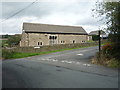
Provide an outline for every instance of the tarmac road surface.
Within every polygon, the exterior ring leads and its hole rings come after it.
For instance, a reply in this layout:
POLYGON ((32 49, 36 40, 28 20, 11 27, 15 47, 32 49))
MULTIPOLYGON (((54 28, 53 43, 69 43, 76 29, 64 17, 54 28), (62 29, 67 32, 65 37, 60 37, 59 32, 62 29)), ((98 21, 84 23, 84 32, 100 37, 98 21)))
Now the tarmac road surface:
POLYGON ((95 54, 98 50, 98 47, 91 47, 87 48, 84 48, 80 49, 70 50, 59 52, 43 55, 34 56, 25 58, 10 60, 6 60, 2 62, 2 84, 3 88, 118 88, 118 70, 101 66, 91 64, 90 61, 91 59, 95 54))

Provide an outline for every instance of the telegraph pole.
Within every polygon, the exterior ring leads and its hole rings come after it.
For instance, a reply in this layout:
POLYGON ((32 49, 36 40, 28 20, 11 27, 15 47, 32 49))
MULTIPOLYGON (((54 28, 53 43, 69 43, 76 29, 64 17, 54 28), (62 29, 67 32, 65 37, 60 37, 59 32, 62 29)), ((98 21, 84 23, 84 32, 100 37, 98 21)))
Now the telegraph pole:
POLYGON ((101 39, 100 35, 101 33, 99 29, 99 53, 101 50, 101 39))

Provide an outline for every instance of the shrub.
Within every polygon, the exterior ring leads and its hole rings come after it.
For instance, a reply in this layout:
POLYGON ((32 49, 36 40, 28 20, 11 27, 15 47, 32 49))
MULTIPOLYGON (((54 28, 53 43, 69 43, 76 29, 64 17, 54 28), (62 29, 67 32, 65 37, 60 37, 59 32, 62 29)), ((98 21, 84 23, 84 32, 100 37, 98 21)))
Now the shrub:
POLYGON ((13 51, 9 51, 4 49, 2 51, 2 58, 4 59, 8 59, 13 58, 13 55, 17 52, 13 51))
POLYGON ((17 35, 14 35, 9 37, 7 42, 9 46, 12 46, 19 45, 20 39, 21 41, 21 36, 17 35))
POLYGON ((99 39, 99 35, 92 35, 92 40, 94 41, 98 41, 99 39))
POLYGON ((93 60, 92 59, 92 63, 98 64, 110 67, 120 67, 120 63, 119 65, 120 62, 119 59, 115 58, 115 57, 119 56, 119 52, 116 52, 114 44, 108 43, 106 43, 106 44, 102 46, 102 48, 101 52, 97 52, 93 60))
POLYGON ((107 57, 111 57, 112 53, 114 48, 112 44, 108 43, 102 46, 102 53, 107 57))
POLYGON ((107 66, 110 67, 115 67, 119 68, 120 66, 119 62, 120 64, 120 62, 114 58, 110 59, 107 63, 107 66))
POLYGON ((108 57, 110 58, 107 57, 102 53, 97 52, 95 57, 92 59, 92 63, 95 64, 101 65, 113 68, 120 68, 120 63, 119 65, 120 61, 115 58, 108 57), (100 56, 101 56, 101 57, 100 58, 100 56))

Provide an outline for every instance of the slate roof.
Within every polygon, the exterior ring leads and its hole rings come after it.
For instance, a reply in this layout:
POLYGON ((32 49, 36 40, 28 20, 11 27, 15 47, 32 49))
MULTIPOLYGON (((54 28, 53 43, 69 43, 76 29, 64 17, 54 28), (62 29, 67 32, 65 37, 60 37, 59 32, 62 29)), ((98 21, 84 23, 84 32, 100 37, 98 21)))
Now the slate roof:
POLYGON ((29 32, 33 33, 31 32, 38 33, 62 33, 67 34, 65 33, 72 34, 83 34, 87 35, 87 33, 82 27, 76 26, 72 26, 58 25, 45 24, 33 23, 23 23, 23 29, 26 33, 27 32, 31 33, 29 32))

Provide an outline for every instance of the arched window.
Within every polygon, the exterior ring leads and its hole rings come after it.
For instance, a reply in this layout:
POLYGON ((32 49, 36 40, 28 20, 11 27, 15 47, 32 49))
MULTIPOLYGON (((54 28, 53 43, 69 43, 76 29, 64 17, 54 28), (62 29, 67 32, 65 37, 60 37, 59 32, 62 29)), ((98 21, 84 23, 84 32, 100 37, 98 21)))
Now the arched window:
POLYGON ((44 45, 43 44, 42 42, 38 42, 38 46, 40 45, 44 45))
POLYGON ((38 41, 38 46, 40 44, 38 41))
POLYGON ((49 39, 52 39, 52 36, 49 36, 49 39))
POLYGON ((42 45, 42 42, 40 42, 40 45, 42 45))
POLYGON ((75 40, 73 40, 73 43, 75 43, 75 40))

